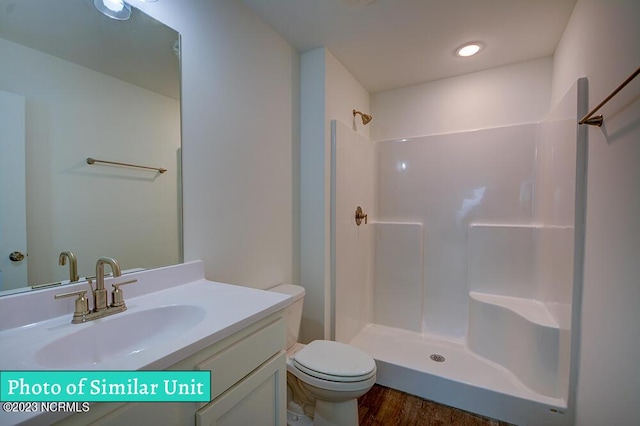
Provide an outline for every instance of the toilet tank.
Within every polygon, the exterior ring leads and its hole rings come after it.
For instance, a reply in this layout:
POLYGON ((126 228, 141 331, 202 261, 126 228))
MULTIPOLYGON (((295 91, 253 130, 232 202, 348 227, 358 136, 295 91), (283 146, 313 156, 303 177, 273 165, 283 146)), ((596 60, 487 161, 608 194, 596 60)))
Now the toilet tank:
POLYGON ((304 296, 305 294, 305 289, 300 286, 289 284, 282 284, 269 289, 269 291, 286 294, 294 297, 294 301, 289 306, 285 308, 284 314, 287 331, 287 349, 291 348, 298 340, 301 322, 304 296))

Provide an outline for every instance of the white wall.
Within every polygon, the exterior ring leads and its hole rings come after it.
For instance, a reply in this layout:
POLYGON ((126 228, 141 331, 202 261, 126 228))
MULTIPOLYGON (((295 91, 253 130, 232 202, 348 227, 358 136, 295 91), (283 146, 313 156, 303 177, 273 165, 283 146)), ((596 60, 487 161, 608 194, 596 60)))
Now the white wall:
POLYGON ((331 336, 331 319, 330 215, 331 145, 331 120, 335 119, 347 125, 360 134, 368 137, 368 128, 354 121, 352 110, 357 109, 365 112, 369 112, 369 94, 327 49, 321 48, 302 54, 302 75, 301 80, 302 102, 301 175, 301 258, 300 283, 306 288, 305 305, 300 339, 307 341, 331 336))
MULTIPOLYGON (((363 125, 359 115, 354 118, 353 109, 368 113, 370 108, 370 98, 369 94, 338 60, 330 51, 325 49, 326 84, 325 127, 327 131, 325 141, 327 147, 331 148, 331 121, 335 120, 348 126, 359 136, 357 140, 361 143, 366 143, 369 138, 370 125, 363 125)), ((325 318, 331 318, 331 291, 330 284, 325 290, 325 318)), ((331 331, 333 327, 332 320, 325 320, 325 336, 331 336, 331 331)), ((325 170, 330 178, 331 161, 325 170)), ((366 313, 362 312, 361 319, 366 317, 366 313)), ((334 308, 338 308, 336 300, 334 308)), ((336 291, 335 298, 339 297, 336 291)))
MULTIPOLYGON (((578 379, 576 424, 582 426, 609 424, 626 425, 637 424, 640 414, 640 370, 637 363, 640 358, 640 309, 639 261, 640 245, 640 194, 637 187, 640 182, 640 103, 637 96, 640 85, 635 81, 604 108, 605 127, 588 129, 589 141, 587 189, 586 236, 579 368, 578 379)), ((586 76, 589 81, 589 105, 595 106, 640 65, 640 3, 636 0, 579 0, 554 56, 553 99, 559 99, 577 77, 586 76)))
POLYGON ((165 0, 155 3, 145 3, 135 0, 132 4, 181 33, 182 111, 185 260, 202 259, 209 279, 265 289, 277 283, 297 281, 298 238, 297 221, 297 173, 299 130, 299 54, 281 37, 237 0, 165 0))
POLYGON ((356 118, 353 115, 353 109, 370 114, 370 95, 329 50, 325 49, 326 81, 326 114, 330 126, 330 121, 335 119, 347 125, 355 132, 369 139, 372 120, 368 125, 363 125, 359 114, 356 118))
POLYGON ((95 261, 103 255, 117 258, 123 269, 139 267, 155 267, 180 262, 180 235, 179 212, 177 207, 179 175, 178 151, 180 147, 180 103, 173 99, 9 41, 0 38, 0 48, 3 65, 0 89, 22 95, 26 98, 27 246, 29 250, 28 274, 30 284, 40 284, 69 278, 68 268, 57 265, 60 251, 71 250, 78 256, 78 269, 81 276, 95 275, 95 261), (162 175, 148 171, 89 165, 85 164, 86 157, 163 167, 169 170, 162 175))
POLYGON ((371 98, 372 113, 376 118, 371 124, 371 139, 377 141, 398 139, 445 133, 489 128, 542 121, 549 109, 552 68, 552 58, 544 58, 536 60, 492 69, 408 87, 375 93, 371 98))
POLYGON ((362 135, 343 123, 336 120, 333 124, 332 133, 332 144, 335 159, 334 168, 335 184, 333 209, 335 230, 334 257, 333 263, 334 271, 334 304, 335 340, 348 343, 371 321, 373 244, 375 227, 372 223, 375 219, 374 207, 375 203, 376 177, 375 145, 362 135), (360 205, 367 216, 367 223, 363 222, 358 226, 355 220, 355 209, 360 205))

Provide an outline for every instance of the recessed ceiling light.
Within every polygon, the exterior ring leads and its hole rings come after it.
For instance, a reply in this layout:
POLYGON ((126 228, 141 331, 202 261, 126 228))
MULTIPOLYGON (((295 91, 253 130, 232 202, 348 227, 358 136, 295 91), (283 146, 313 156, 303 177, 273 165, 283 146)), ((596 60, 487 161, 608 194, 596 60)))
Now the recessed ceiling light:
POLYGON ((124 2, 124 0, 94 0, 94 4, 97 9, 102 13, 107 16, 113 19, 120 20, 126 20, 130 18, 131 14, 131 9, 129 5, 124 2))
POLYGON ((456 49, 456 56, 463 57, 467 57, 472 56, 480 52, 484 48, 484 44, 481 42, 475 41, 477 42, 471 42, 463 45, 456 49))

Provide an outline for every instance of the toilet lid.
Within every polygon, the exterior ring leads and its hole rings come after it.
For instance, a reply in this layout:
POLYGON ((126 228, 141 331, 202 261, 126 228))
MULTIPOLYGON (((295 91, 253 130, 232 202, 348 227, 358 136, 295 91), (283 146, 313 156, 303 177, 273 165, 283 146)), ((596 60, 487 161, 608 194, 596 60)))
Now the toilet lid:
POLYGON ((354 347, 337 342, 331 341, 317 340, 312 342, 295 354, 293 360, 296 367, 302 371, 312 376, 327 380, 349 382, 366 380, 374 375, 376 367, 373 359, 368 355, 362 351, 354 347))

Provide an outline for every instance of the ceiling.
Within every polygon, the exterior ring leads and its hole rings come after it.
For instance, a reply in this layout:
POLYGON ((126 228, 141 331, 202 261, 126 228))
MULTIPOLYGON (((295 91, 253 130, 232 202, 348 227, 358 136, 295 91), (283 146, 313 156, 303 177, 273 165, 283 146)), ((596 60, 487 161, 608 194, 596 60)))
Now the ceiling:
POLYGON ((179 99, 179 60, 173 48, 180 38, 177 32, 134 8, 130 20, 118 21, 102 15, 93 5, 93 0, 0 0, 0 37, 49 54, 175 99, 179 99))
POLYGON ((370 93, 421 83, 553 55, 577 0, 267 0, 240 0, 279 33, 301 53, 325 46, 370 93), (455 57, 454 50, 468 41, 482 41, 486 46, 477 56, 466 58, 455 57))

